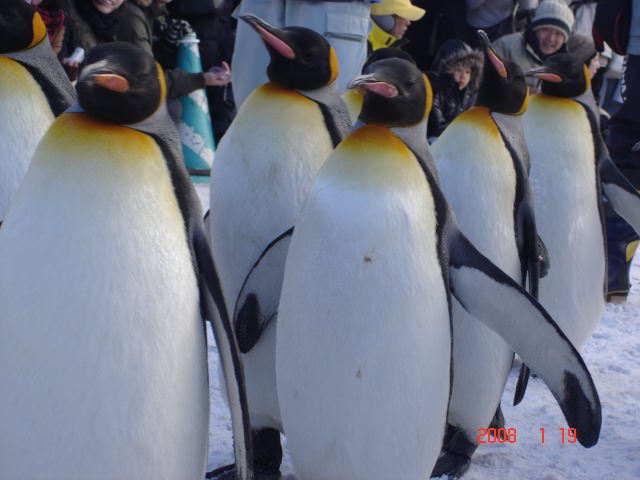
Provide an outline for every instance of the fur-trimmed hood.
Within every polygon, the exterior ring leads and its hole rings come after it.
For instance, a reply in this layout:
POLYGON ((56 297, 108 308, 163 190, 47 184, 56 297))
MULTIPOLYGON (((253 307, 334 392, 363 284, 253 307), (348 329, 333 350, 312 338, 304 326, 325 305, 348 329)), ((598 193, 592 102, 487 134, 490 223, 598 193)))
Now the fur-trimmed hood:
POLYGON ((471 79, 469 85, 473 91, 477 90, 480 82, 484 58, 481 51, 472 49, 468 44, 458 39, 450 39, 443 43, 439 49, 433 61, 433 70, 439 73, 450 73, 455 67, 464 66, 471 68, 471 79))

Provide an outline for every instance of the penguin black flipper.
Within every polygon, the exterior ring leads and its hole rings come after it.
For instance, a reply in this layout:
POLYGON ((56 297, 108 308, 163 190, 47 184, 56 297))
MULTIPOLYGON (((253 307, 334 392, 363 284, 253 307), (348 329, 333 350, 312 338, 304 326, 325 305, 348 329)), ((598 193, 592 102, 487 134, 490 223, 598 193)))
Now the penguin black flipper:
POLYGON ((200 203, 182 158, 180 137, 164 107, 146 120, 128 126, 150 135, 161 149, 171 176, 175 194, 184 220, 198 282, 200 297, 200 309, 203 320, 210 322, 220 356, 222 368, 226 381, 228 398, 231 411, 235 458, 237 467, 238 479, 249 480, 253 478, 253 460, 249 414, 243 367, 239 350, 225 303, 219 278, 204 229, 200 203))
POLYGON ((491 115, 497 126, 505 145, 511 156, 516 174, 516 188, 515 201, 516 205, 514 223, 516 227, 516 239, 521 261, 523 282, 528 275, 529 291, 536 299, 541 269, 540 250, 539 245, 541 241, 538 236, 535 220, 533 195, 528 178, 530 170, 530 159, 525 140, 522 119, 518 116, 492 112, 491 115))
POLYGON ((39 85, 47 99, 52 112, 57 117, 76 102, 77 97, 76 92, 50 46, 46 37, 42 42, 27 50, 23 50, 4 54, 3 55, 14 60, 27 69, 34 79, 39 85))
POLYGON ((515 390, 514 395, 513 405, 516 406, 522 401, 526 392, 527 387, 530 376, 530 369, 523 363, 521 366, 515 390))
POLYGON ((594 114, 587 104, 579 102, 585 108, 591 127, 598 171, 602 188, 602 192, 610 204, 612 208, 632 226, 636 232, 640 232, 640 194, 620 171, 611 159, 594 114))
POLYGON ((640 196, 633 186, 614 164, 611 159, 607 157, 599 164, 599 170, 603 192, 613 209, 631 225, 636 232, 640 232, 640 196))
POLYGON ((590 374, 581 356, 554 321, 538 302, 527 293, 513 280, 483 256, 458 229, 449 229, 449 268, 451 291, 454 296, 466 310, 504 338, 518 355, 543 379, 560 406, 569 426, 576 429, 578 439, 583 446, 590 447, 597 443, 601 424, 601 406, 597 391, 590 374), (491 295, 477 296, 478 290, 495 292, 491 295), (540 344, 547 347, 544 353, 539 350, 540 344))
MULTIPOLYGON (((548 259, 544 256, 540 255, 542 242, 538 235, 535 221, 533 196, 528 178, 530 167, 530 159, 526 145, 522 122, 518 116, 500 114, 493 111, 492 116, 499 130, 504 143, 511 156, 517 177, 514 216, 514 224, 516 228, 516 241, 521 263, 521 273, 524 287, 528 279, 528 291, 534 298, 538 299, 538 288, 542 270, 548 271, 548 259), (545 262, 544 268, 540 265, 545 262)), ((514 398, 514 405, 518 404, 523 399, 527 386, 530 372, 528 366, 522 364, 514 398)))
POLYGON ((237 479, 248 480, 253 479, 253 458, 251 429, 243 367, 239 351, 225 305, 220 282, 211 253, 207 238, 201 225, 192 231, 192 246, 199 275, 198 281, 200 292, 201 311, 204 319, 210 321, 219 353, 226 382, 232 421, 235 459, 237 479), (242 425, 241 430, 235 425, 242 425))
POLYGON ((234 314, 234 325, 239 348, 242 353, 247 353, 255 346, 267 325, 277 314, 284 274, 285 262, 293 230, 290 228, 271 242, 265 249, 248 274, 243 284, 236 302, 234 314))

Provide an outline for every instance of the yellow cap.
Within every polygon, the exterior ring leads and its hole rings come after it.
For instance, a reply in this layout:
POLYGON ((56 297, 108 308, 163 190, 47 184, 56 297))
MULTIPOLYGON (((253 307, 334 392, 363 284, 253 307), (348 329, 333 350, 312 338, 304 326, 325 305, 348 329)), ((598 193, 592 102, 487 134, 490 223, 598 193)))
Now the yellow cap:
POLYGON ((371 4, 371 15, 396 15, 402 18, 412 21, 416 21, 422 18, 425 14, 425 10, 419 7, 412 5, 409 0, 382 0, 381 2, 371 4))

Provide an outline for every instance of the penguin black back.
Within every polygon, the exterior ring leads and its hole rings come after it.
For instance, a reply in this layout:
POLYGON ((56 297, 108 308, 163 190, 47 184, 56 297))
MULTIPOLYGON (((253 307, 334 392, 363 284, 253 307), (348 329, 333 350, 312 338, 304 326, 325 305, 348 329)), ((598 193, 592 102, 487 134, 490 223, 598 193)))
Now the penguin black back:
POLYGON ((542 80, 541 90, 545 94, 556 97, 570 98, 579 96, 586 92, 590 87, 590 76, 587 68, 581 60, 570 54, 563 53, 550 56, 544 62, 544 66, 527 72, 528 75, 533 75, 542 80))
POLYGON ((393 127, 414 125, 424 119, 430 109, 432 96, 430 87, 426 78, 418 68, 410 62, 401 58, 388 58, 371 63, 365 70, 364 74, 354 79, 349 88, 362 88, 365 92, 363 107, 359 119, 365 123, 382 124, 393 127))
POLYGON ((47 34, 46 28, 40 16, 32 6, 23 0, 3 0, 0 3, 0 53, 6 53, 13 52, 29 48, 35 45, 44 39, 47 34))
POLYGON ((261 36, 271 58, 267 72, 270 81, 292 89, 307 90, 314 90, 329 84, 337 78, 338 72, 338 64, 335 52, 326 39, 315 31, 302 27, 286 27, 281 29, 275 28, 253 15, 247 14, 240 17, 246 22, 261 36))
POLYGON ((103 119, 120 124, 133 124, 143 120, 155 112, 165 99, 166 91, 162 69, 157 65, 152 56, 139 47, 123 41, 98 45, 89 51, 85 60, 81 66, 78 78, 77 89, 80 104, 85 111, 103 119))
POLYGON ((483 106, 494 112, 509 114, 522 113, 526 107, 528 91, 523 71, 516 63, 510 62, 505 63, 497 56, 484 32, 480 31, 478 33, 484 44, 484 53, 485 61, 480 85, 476 102, 476 106, 483 106))

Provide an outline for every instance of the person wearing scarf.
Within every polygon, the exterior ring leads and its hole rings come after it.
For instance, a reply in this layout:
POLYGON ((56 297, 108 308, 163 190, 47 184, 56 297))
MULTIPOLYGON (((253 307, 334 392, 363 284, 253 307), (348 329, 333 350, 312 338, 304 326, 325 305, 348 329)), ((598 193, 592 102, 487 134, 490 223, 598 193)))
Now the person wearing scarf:
POLYGON ((122 13, 124 9, 124 0, 72 0, 70 6, 69 13, 75 25, 77 33, 78 45, 86 51, 98 44, 114 41, 117 33, 122 13))

